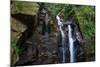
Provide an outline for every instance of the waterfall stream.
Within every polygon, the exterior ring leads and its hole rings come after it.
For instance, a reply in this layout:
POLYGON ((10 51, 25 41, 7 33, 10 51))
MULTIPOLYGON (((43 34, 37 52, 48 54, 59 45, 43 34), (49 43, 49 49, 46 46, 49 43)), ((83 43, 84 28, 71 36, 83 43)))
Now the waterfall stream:
POLYGON ((68 25, 68 32, 69 44, 70 56, 70 62, 74 62, 74 47, 72 35, 72 30, 70 25, 68 25))
POLYGON ((61 42, 62 48, 63 59, 62 62, 65 63, 65 42, 64 44, 65 39, 65 35, 63 29, 62 30, 63 24, 60 20, 59 16, 55 17, 57 18, 58 22, 59 29, 61 34, 62 40, 61 42))

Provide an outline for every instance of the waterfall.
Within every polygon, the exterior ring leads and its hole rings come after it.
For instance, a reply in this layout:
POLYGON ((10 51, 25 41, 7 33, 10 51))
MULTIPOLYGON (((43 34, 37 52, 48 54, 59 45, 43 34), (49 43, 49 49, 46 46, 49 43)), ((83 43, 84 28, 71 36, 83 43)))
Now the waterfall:
POLYGON ((58 22, 58 26, 61 34, 62 39, 61 37, 61 43, 62 49, 61 47, 62 55, 62 63, 65 63, 66 61, 66 49, 67 45, 66 47, 67 44, 69 45, 69 50, 70 54, 69 52, 70 57, 70 61, 71 63, 75 62, 75 56, 74 53, 75 55, 74 51, 75 53, 74 48, 75 50, 74 45, 74 40, 72 36, 72 29, 70 24, 69 23, 67 29, 68 27, 68 41, 69 43, 66 43, 66 33, 65 35, 63 28, 62 30, 63 24, 64 23, 60 21, 60 17, 58 16, 56 16, 58 22))
POLYGON ((76 61, 74 59, 74 45, 72 36, 72 32, 71 25, 68 25, 68 32, 69 44, 70 56, 70 62, 74 63, 72 62, 76 61))
POLYGON ((58 20, 58 24, 61 35, 62 39, 61 43, 62 47, 62 50, 63 58, 62 62, 65 63, 65 43, 64 45, 65 39, 65 35, 63 29, 62 30, 63 24, 60 20, 59 16, 56 16, 57 20, 58 20))

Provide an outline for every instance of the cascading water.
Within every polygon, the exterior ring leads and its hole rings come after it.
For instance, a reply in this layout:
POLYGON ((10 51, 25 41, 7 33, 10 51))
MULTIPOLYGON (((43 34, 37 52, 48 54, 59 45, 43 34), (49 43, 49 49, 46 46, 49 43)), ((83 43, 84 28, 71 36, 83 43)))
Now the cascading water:
MULTIPOLYGON (((69 46, 69 50, 70 60, 71 63, 75 62, 74 48, 74 41, 72 35, 72 31, 71 24, 68 24, 68 28, 67 26, 68 30, 68 40, 69 44, 67 42, 66 44, 66 33, 65 35, 63 28, 62 30, 63 24, 64 23, 60 21, 60 17, 58 16, 56 16, 57 22, 58 20, 58 25, 61 35, 61 43, 62 49, 61 47, 62 57, 62 63, 65 63, 66 61, 66 53, 67 43, 69 46)), ((68 53, 68 52, 67 51, 67 53, 68 53)))
POLYGON ((75 62, 74 57, 74 45, 73 41, 74 43, 72 36, 72 32, 71 25, 68 25, 68 33, 69 45, 70 57, 70 61, 71 63, 75 62))
POLYGON ((63 27, 63 23, 60 21, 60 17, 58 16, 56 16, 57 20, 58 20, 58 24, 61 35, 62 39, 61 43, 62 47, 62 50, 63 58, 62 62, 65 63, 65 46, 64 42, 65 40, 65 36, 64 32, 62 28, 63 27))

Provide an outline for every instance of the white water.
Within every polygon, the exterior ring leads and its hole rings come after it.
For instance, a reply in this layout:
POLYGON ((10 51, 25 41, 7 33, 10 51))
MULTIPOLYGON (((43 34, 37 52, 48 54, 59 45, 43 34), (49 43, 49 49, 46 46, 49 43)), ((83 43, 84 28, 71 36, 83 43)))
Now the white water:
POLYGON ((72 33, 71 34, 72 30, 70 25, 68 25, 68 34, 69 40, 69 44, 70 56, 70 62, 73 63, 74 61, 74 46, 73 42, 72 33))
POLYGON ((62 62, 65 63, 65 48, 64 43, 65 37, 64 32, 62 28, 63 27, 63 23, 60 21, 60 17, 59 16, 55 17, 57 18, 58 22, 59 29, 61 33, 62 39, 61 43, 63 44, 61 44, 63 47, 62 46, 63 58, 62 62))

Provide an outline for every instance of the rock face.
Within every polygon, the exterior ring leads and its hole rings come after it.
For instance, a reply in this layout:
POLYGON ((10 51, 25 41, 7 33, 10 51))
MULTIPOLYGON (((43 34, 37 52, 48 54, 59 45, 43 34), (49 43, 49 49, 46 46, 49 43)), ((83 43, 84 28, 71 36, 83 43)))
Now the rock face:
MULTIPOLYGON (((34 16, 27 15, 23 14, 13 14, 12 17, 20 21, 21 21, 22 26, 23 25, 27 27, 22 29, 23 30, 25 30, 21 32, 21 36, 18 38, 16 46, 17 46, 17 47, 20 51, 18 53, 19 55, 18 56, 19 58, 15 64, 16 66, 23 65, 38 64, 57 63, 58 61, 58 57, 57 55, 58 51, 57 53, 58 48, 57 43, 57 34, 56 29, 54 29, 55 27, 53 26, 55 25, 50 23, 53 22, 52 23, 54 22, 53 21, 46 20, 49 19, 48 16, 49 15, 43 16, 43 20, 39 20, 38 23, 39 23, 36 28, 34 24, 37 22, 33 20, 35 19, 34 16)), ((19 22, 18 23, 19 25, 19 22)))
MULTIPOLYGON (((35 19, 36 16, 29 15, 23 14, 12 14, 11 17, 11 33, 12 35, 11 36, 13 41, 15 38, 16 42, 15 40, 15 46, 13 43, 12 45, 17 47, 15 48, 14 49, 17 55, 18 59, 16 60, 15 58, 15 60, 12 58, 13 62, 12 60, 12 66, 14 64, 19 65, 29 62, 30 60, 33 56, 32 53, 33 55, 32 51, 33 52, 32 40, 31 36, 33 35, 33 30, 35 29, 34 26, 36 25, 34 25, 36 21, 35 22, 36 17, 35 19)), ((14 57, 13 54, 14 55, 12 51, 12 56, 13 57, 14 57)))
POLYGON ((11 57, 12 62, 11 60, 12 64, 15 64, 19 59, 18 53, 18 49, 16 47, 17 39, 18 41, 21 36, 22 36, 22 32, 23 32, 28 28, 19 21, 12 17, 11 18, 11 41, 12 45, 10 46, 12 46, 11 50, 11 54, 12 58, 11 57))
POLYGON ((36 47, 37 45, 38 54, 37 58, 38 56, 38 58, 35 63, 32 64, 46 64, 57 63, 58 61, 58 55, 57 57, 58 53, 57 55, 58 51, 57 38, 57 34, 56 36, 57 32, 56 29, 54 27, 55 26, 54 21, 52 25, 51 22, 53 21, 50 21, 48 11, 46 8, 44 8, 40 10, 40 14, 38 19, 39 21, 38 20, 38 25, 34 33, 33 38, 33 43, 36 47), (53 27, 54 29, 51 28, 53 27))
MULTIPOLYGON (((49 63, 47 64, 52 63, 57 63, 57 56, 58 58, 57 53, 58 46, 57 43, 57 35, 56 37, 55 32, 51 32, 51 34, 41 35, 43 34, 39 33, 39 29, 37 29, 33 37, 33 42, 35 46, 36 44, 38 51, 38 59, 36 64, 45 64, 49 63)), ((40 27, 40 29, 41 29, 41 28, 40 27)))

